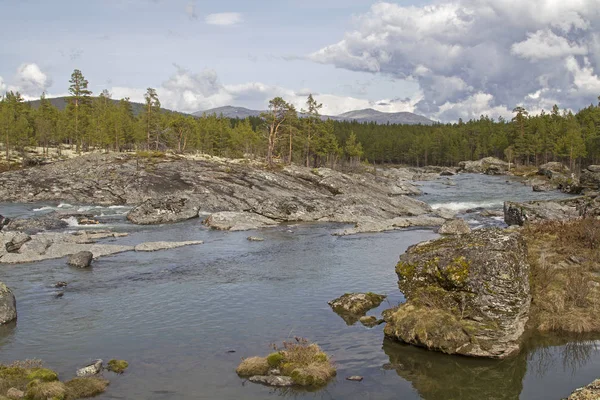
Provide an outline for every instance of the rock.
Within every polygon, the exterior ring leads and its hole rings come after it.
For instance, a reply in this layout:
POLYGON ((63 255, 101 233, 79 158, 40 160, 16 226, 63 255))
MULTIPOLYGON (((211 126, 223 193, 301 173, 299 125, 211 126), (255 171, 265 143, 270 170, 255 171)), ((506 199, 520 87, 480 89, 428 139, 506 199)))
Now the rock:
POLYGON ((0 230, 10 222, 10 219, 1 215, 0 216, 0 230))
POLYGON ((504 202, 504 220, 506 224, 522 226, 526 221, 549 220, 567 220, 584 216, 596 216, 600 215, 600 197, 595 197, 587 196, 561 200, 534 201, 521 203, 513 202, 504 202))
POLYGON ((386 297, 385 295, 380 295, 370 292, 365 293, 347 293, 338 298, 328 302, 328 303, 333 310, 345 320, 348 325, 352 325, 356 322, 370 310, 380 305, 386 297))
POLYGON ((278 387, 289 387, 294 385, 292 378, 287 376, 282 376, 271 375, 267 376, 253 376, 249 378, 250 382, 262 384, 269 386, 278 387))
POLYGON ((361 233, 374 233, 402 229, 410 227, 430 227, 441 226, 445 221, 445 219, 433 216, 423 215, 424 216, 408 217, 398 217, 393 219, 380 221, 361 221, 355 225, 357 226, 332 234, 336 236, 346 236, 361 233))
POLYGON ((564 175, 570 173, 570 169, 560 162, 549 162, 542 165, 538 168, 538 175, 542 175, 548 177, 546 178, 551 179, 557 174, 564 175))
POLYGON ((252 230, 277 225, 278 222, 266 217, 257 214, 246 212, 221 212, 210 215, 203 223, 213 229, 232 231, 239 231, 252 230))
POLYGON ((600 190, 600 165, 590 165, 586 170, 582 171, 580 178, 580 184, 584 187, 594 190, 600 190))
POLYGON ((0 281, 0 325, 5 324, 17 319, 16 299, 11 290, 4 284, 0 281))
POLYGON ((67 286, 68 284, 69 283, 62 281, 57 282, 54 286, 56 288, 63 288, 67 286))
POLYGON ((440 172, 440 176, 453 176, 456 174, 453 171, 449 170, 444 170, 440 172))
POLYGON ((362 376, 350 376, 346 378, 346 380, 360 382, 364 379, 362 376))
POLYGON ((553 191, 557 189, 556 185, 553 184, 549 182, 543 182, 545 183, 541 183, 533 184, 532 187, 533 191, 536 192, 544 192, 553 191))
POLYGON ((135 246, 134 250, 137 252, 151 252, 161 250, 172 249, 187 246, 195 245, 199 245, 205 243, 202 241, 195 241, 173 242, 167 242, 162 241, 158 242, 146 242, 135 246))
POLYGON ((6 397, 12 400, 16 400, 24 398, 25 394, 24 392, 15 388, 11 388, 7 391, 6 396, 6 397))
POLYGON ((378 323, 378 321, 376 317, 374 316, 363 316, 359 318, 359 320, 361 323, 363 325, 367 327, 373 327, 377 325, 378 323))
POLYGON ((439 208, 434 210, 434 214, 446 220, 454 219, 458 212, 456 210, 452 210, 447 208, 439 208))
POLYGON ((596 400, 600 399, 600 378, 590 384, 582 388, 577 389, 569 396, 567 400, 596 400))
POLYGON ((6 251, 10 253, 14 253, 18 252, 23 245, 27 242, 31 240, 31 238, 29 235, 22 233, 18 233, 12 238, 10 242, 6 243, 5 246, 6 251))
POLYGON ((199 208, 199 204, 195 201, 189 198, 183 198, 172 196, 168 196, 163 198, 153 198, 146 201, 134 208, 128 213, 127 218, 131 223, 142 225, 172 223, 186 220, 198 217, 199 208))
POLYGON ((65 229, 69 227, 69 221, 77 222, 81 220, 93 218, 93 214, 71 213, 64 213, 55 211, 50 213, 29 218, 16 218, 11 220, 4 228, 4 230, 13 231, 21 231, 32 235, 33 234, 46 231, 59 230, 65 229))
POLYGON ((89 251, 82 251, 71 255, 68 259, 68 265, 80 268, 86 268, 90 267, 93 257, 93 253, 89 251))
POLYGON ((459 163, 459 172, 470 173, 482 173, 490 175, 505 175, 508 171, 508 163, 499 159, 492 157, 488 157, 477 161, 463 161, 459 163))
POLYGON ((502 217, 504 216, 504 212, 500 210, 485 210, 481 211, 480 215, 484 217, 502 217))
POLYGON ((447 221, 439 228, 438 233, 445 235, 461 235, 466 234, 471 232, 471 228, 467 222, 461 219, 452 219, 454 220, 447 221))
POLYGON ((264 238, 252 236, 250 236, 246 239, 249 241, 254 242, 261 242, 265 240, 264 238))
POLYGON ((78 377, 83 377, 95 375, 99 373, 102 370, 103 366, 103 359, 99 359, 94 361, 90 364, 84 367, 79 369, 75 372, 78 377))
POLYGON ((462 236, 449 236, 412 246, 401 257, 396 269, 399 280, 399 287, 408 301, 386 315, 385 335, 399 341, 446 353, 480 357, 505 358, 520 351, 520 339, 528 319, 531 299, 529 283, 529 267, 525 240, 519 232, 496 229, 481 229, 462 236))

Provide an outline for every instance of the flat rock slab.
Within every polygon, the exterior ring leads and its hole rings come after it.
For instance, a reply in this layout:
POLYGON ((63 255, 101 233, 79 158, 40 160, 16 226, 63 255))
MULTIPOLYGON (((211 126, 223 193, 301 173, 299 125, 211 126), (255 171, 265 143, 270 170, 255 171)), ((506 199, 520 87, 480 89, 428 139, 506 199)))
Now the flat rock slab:
POLYGON ((253 376, 249 378, 249 381, 269 386, 278 387, 289 387, 294 385, 293 381, 291 377, 270 375, 271 376, 253 376))
POLYGON ((343 231, 334 233, 335 236, 346 236, 364 233, 375 233, 403 229, 411 227, 437 227, 443 225, 446 221, 445 219, 435 216, 415 216, 413 217, 399 217, 387 220, 358 222, 355 227, 343 230, 343 231))
POLYGON ((272 219, 254 213, 246 212, 219 212, 209 216, 203 223, 213 229, 231 231, 241 231, 252 230, 271 226, 278 225, 278 222, 272 219))
POLYGON ((138 245, 133 248, 137 252, 150 252, 162 250, 171 249, 187 246, 194 245, 200 245, 204 243, 203 241, 195 241, 173 242, 160 241, 156 242, 146 242, 138 245))

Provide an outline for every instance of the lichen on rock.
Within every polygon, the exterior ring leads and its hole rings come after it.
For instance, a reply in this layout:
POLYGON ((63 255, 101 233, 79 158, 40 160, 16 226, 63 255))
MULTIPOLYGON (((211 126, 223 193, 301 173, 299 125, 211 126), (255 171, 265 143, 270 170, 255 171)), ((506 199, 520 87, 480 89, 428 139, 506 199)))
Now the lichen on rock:
POLYGON ((370 292, 365 293, 347 293, 340 297, 329 302, 328 303, 333 310, 335 312, 342 317, 347 324, 351 325, 355 323, 370 310, 377 307, 382 303, 386 296, 377 294, 370 292))
POLYGON ((400 341, 451 354, 499 358, 503 358, 519 351, 520 339, 528 319, 530 300, 529 267, 525 242, 520 233, 494 229, 483 229, 460 236, 450 236, 412 246, 401 257, 396 269, 399 280, 399 287, 407 299, 406 303, 383 315, 387 323, 384 332, 387 336, 400 341))

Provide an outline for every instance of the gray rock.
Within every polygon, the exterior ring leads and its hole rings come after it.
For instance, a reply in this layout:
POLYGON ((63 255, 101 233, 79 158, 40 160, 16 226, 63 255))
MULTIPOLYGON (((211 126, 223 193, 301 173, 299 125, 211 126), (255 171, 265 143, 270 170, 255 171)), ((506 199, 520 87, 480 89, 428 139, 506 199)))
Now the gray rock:
POLYGON ((590 384, 584 387, 576 389, 566 400, 596 400, 600 399, 600 378, 590 384))
POLYGON ((268 376, 253 376, 249 378, 249 382, 257 383, 269 386, 278 387, 289 387, 294 385, 293 381, 291 377, 283 376, 270 375, 268 376))
POLYGON ((583 216, 600 216, 600 197, 587 196, 561 200, 536 201, 519 203, 515 202, 504 202, 504 220, 506 224, 522 226, 526 221, 551 220, 567 220, 583 216))
POLYGON ((19 251, 24 244, 31 240, 30 236, 24 233, 23 233, 18 232, 8 243, 5 244, 5 248, 8 253, 15 253, 19 251))
POLYGON ((360 382, 364 379, 362 376, 350 376, 346 378, 346 380, 360 382))
POLYGON ((195 245, 199 245, 205 243, 202 241, 195 241, 173 242, 166 242, 163 241, 159 242, 146 242, 135 246, 134 250, 137 252, 150 252, 162 250, 171 249, 187 246, 195 245))
POLYGON ((247 212, 221 212, 210 215, 203 223, 212 229, 232 231, 241 231, 252 230, 277 225, 278 222, 266 217, 256 214, 247 212))
POLYGON ((77 376, 80 377, 92 376, 97 374, 100 373, 103 368, 103 359, 99 359, 94 361, 90 364, 84 367, 77 370, 76 373, 77 376))
POLYGON ((460 236, 450 236, 412 246, 402 255, 396 268, 400 289, 408 301, 385 315, 387 323, 384 332, 388 337, 407 343, 447 353, 481 357, 504 358, 520 351, 520 339, 528 320, 530 303, 529 272, 526 244, 519 232, 496 229, 482 229, 460 236))
POLYGON ((249 241, 254 242, 261 242, 265 240, 264 238, 252 236, 250 236, 246 239, 249 241))
POLYGON ((149 199, 133 209, 127 214, 127 219, 133 223, 143 225, 170 223, 182 221, 198 217, 199 205, 197 201, 184 197, 168 196, 163 198, 149 199))
POLYGON ((374 233, 402 229, 410 227, 430 227, 441 226, 447 220, 434 216, 422 215, 424 216, 408 217, 399 217, 388 220, 374 220, 361 221, 355 225, 357 226, 332 234, 336 236, 345 236, 363 233, 374 233))
POLYGON ((442 225, 438 231, 439 234, 448 235, 461 235, 466 234, 471 232, 471 228, 467 222, 461 219, 456 219, 447 221, 442 225))
POLYGON ((70 255, 68 259, 68 265, 80 268, 89 268, 93 259, 93 253, 89 251, 82 251, 77 253, 70 255))
POLYGON ((490 175, 505 175, 508 171, 508 163, 502 160, 492 157, 487 157, 477 161, 463 161, 459 163, 459 172, 470 173, 482 173, 490 175))
POLYGON ((549 162, 542 165, 538 168, 538 175, 542 175, 547 177, 549 179, 553 178, 556 174, 563 175, 570 173, 570 169, 560 162, 549 162))
POLYGON ((8 224, 10 221, 10 219, 1 215, 0 216, 0 230, 2 230, 4 226, 8 224))
POLYGON ((584 187, 594 190, 600 190, 600 165, 592 165, 588 166, 587 170, 582 171, 580 178, 580 184, 584 187))
POLYGON ((556 185, 549 182, 546 182, 542 183, 537 183, 532 185, 532 188, 534 192, 545 192, 557 190, 557 186, 556 185))
POLYGON ((447 208, 439 208, 434 210, 434 214, 437 216, 446 220, 454 219, 455 217, 458 213, 456 210, 452 210, 447 208))
POLYGON ((591 172, 600 173, 600 165, 589 165, 586 169, 591 172))
POLYGON ((387 296, 369 292, 367 293, 347 293, 338 298, 328 302, 333 311, 342 317, 349 326, 355 323, 371 309, 378 307, 387 296))
POLYGON ((12 321, 17 318, 16 300, 11 290, 5 285, 0 281, 0 325, 2 325, 12 321))
POLYGON ((4 230, 11 231, 18 231, 25 232, 29 234, 33 234, 45 231, 60 230, 68 228, 69 226, 68 219, 74 219, 78 221, 91 219, 93 216, 92 214, 78 213, 64 213, 55 211, 50 213, 29 218, 16 218, 11 220, 4 228, 4 230))

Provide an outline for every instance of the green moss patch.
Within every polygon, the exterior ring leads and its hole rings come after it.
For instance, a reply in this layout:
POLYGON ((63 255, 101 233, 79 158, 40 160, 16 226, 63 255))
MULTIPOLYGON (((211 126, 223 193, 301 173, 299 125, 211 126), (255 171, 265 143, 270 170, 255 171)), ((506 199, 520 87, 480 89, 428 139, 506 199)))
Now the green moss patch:
POLYGON ((127 369, 129 365, 127 361, 121 360, 112 359, 107 363, 107 368, 109 371, 121 374, 127 369))
POLYGON ((73 399, 88 398, 96 396, 104 392, 109 384, 109 381, 103 378, 97 377, 77 377, 65 383, 67 391, 67 400, 73 399))

